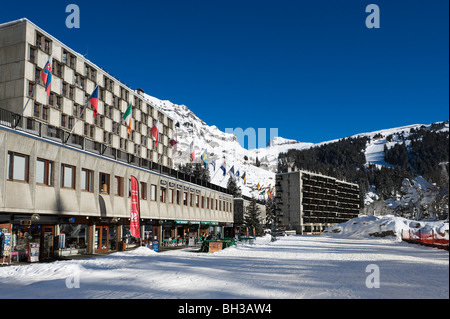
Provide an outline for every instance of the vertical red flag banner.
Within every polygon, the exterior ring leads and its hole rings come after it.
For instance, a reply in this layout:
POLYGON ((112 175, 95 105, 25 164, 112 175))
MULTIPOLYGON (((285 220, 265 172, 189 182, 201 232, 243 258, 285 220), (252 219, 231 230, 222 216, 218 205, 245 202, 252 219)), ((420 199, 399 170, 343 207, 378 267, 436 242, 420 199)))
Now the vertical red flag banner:
POLYGON ((139 190, 139 184, 137 180, 134 176, 131 176, 131 196, 130 219, 130 227, 131 235, 136 238, 140 238, 140 213, 139 190))

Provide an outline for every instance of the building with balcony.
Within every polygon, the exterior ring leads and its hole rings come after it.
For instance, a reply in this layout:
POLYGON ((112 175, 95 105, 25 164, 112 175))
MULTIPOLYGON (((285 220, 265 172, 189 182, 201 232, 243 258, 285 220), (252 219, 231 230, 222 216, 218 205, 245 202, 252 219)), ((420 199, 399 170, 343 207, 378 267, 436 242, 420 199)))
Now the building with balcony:
POLYGON ((329 226, 347 221, 358 216, 360 207, 359 190, 359 185, 335 179, 331 177, 304 171, 293 171, 295 172, 279 173, 276 176, 276 194, 275 198, 277 219, 277 227, 289 230, 295 230, 299 234, 320 234, 329 226))
POLYGON ((170 142, 175 130, 173 119, 147 100, 140 89, 133 90, 28 20, 22 19, 0 25, 0 234, 11 234, 12 248, 7 259, 14 261, 26 261, 29 257, 29 244, 40 244, 40 259, 77 254, 93 254, 119 250, 139 243, 130 234, 130 176, 136 176, 140 185, 140 218, 142 241, 148 243, 157 238, 162 246, 184 245, 190 237, 198 237, 207 233, 223 233, 223 227, 233 227, 233 196, 224 188, 176 171, 173 166, 170 142), (53 59, 53 77, 50 96, 48 97, 39 75, 51 55, 53 59), (87 101, 98 83, 99 89, 98 115, 94 120, 93 109, 87 101), (129 104, 133 105, 132 130, 129 135, 122 117, 129 104), (158 147, 149 132, 158 119, 160 123, 158 147))

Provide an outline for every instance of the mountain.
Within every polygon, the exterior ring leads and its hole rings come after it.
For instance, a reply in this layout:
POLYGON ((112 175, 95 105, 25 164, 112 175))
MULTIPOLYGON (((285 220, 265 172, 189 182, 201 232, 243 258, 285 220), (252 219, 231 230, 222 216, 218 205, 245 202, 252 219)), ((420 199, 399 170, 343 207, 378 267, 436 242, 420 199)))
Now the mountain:
MULTIPOLYGON (((247 177, 247 185, 240 178, 238 184, 241 188, 243 195, 251 197, 262 198, 256 189, 255 185, 268 186, 275 186, 275 174, 279 168, 280 162, 280 156, 289 152, 310 152, 321 148, 330 147, 350 141, 348 147, 355 141, 354 146, 358 145, 359 149, 351 156, 364 156, 357 160, 362 163, 358 169, 365 169, 369 167, 379 169, 397 167, 397 163, 386 163, 386 153, 398 145, 411 146, 413 136, 417 137, 417 132, 424 131, 442 132, 448 136, 449 126, 449 121, 427 124, 417 124, 365 133, 361 133, 353 136, 320 143, 308 143, 277 137, 270 140, 267 147, 248 150, 240 145, 236 136, 232 134, 222 132, 214 125, 210 126, 198 117, 186 105, 178 105, 168 101, 161 100, 144 93, 144 98, 155 107, 172 117, 176 125, 175 130, 178 136, 178 152, 173 157, 175 167, 190 162, 189 148, 193 141, 196 157, 195 162, 200 162, 200 156, 206 149, 208 153, 208 162, 216 161, 215 171, 209 164, 211 182, 226 188, 229 175, 224 176, 220 167, 226 160, 227 170, 234 166, 235 172, 239 171, 241 175, 245 172, 247 177), (355 142, 360 140, 360 144, 355 142)), ((364 191, 362 195, 368 205, 380 196, 373 186, 362 187, 364 191)), ((359 182, 355 176, 346 176, 341 174, 335 177, 346 179, 351 182, 359 182)), ((350 158, 344 156, 344 162, 349 162, 350 158)), ((339 166, 334 170, 340 170, 339 166)))

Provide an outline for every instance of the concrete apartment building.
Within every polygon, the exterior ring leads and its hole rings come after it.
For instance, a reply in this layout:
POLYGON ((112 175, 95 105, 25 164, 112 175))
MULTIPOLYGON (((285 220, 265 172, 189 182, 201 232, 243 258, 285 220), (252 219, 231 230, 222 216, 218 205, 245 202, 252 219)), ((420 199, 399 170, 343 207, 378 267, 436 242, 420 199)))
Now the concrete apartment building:
POLYGON ((129 221, 130 210, 129 184, 130 176, 135 176, 140 184, 141 232, 143 239, 150 241, 156 238, 163 244, 185 243, 188 238, 212 232, 222 233, 224 227, 233 227, 233 196, 225 189, 174 170, 170 142, 175 130, 173 119, 159 110, 143 96, 143 90, 133 90, 26 19, 0 24, 0 233, 11 233, 11 254, 7 257, 14 261, 26 261, 29 256, 29 243, 40 244, 40 260, 58 255, 91 254, 124 249, 123 243, 131 245, 136 241, 130 236, 129 221), (50 98, 38 76, 51 55, 53 56, 53 76, 50 98), (99 87, 98 115, 95 120, 90 103, 71 135, 77 118, 98 83, 99 87), (131 103, 133 107, 132 133, 128 134, 122 116, 131 103), (160 121, 159 145, 156 146, 150 132, 156 120, 160 121), (20 115, 29 97, 30 101, 22 119, 20 115))
POLYGON ((318 234, 323 232, 329 226, 347 221, 358 216, 360 203, 358 185, 338 180, 334 178, 322 175, 304 171, 292 171, 294 172, 281 173, 277 174, 275 187, 276 191, 275 201, 277 209, 277 227, 289 230, 295 230, 299 234, 318 234))

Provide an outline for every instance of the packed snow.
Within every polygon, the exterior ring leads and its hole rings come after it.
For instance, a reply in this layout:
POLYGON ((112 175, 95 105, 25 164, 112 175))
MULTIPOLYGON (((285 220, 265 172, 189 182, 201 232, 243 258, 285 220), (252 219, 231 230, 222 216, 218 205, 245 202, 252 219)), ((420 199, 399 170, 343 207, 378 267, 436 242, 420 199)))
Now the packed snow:
POLYGON ((191 248, 156 253, 147 248, 141 247, 133 251, 114 253, 108 256, 43 264, 35 264, 0 268, 0 298, 43 299, 64 299, 69 298, 92 299, 243 299, 329 299, 359 298, 363 299, 396 298, 449 298, 449 255, 448 251, 404 243, 393 239, 376 239, 363 236, 346 236, 342 233, 319 236, 285 236, 272 243, 270 235, 256 239, 254 244, 239 245, 214 253, 200 253, 191 248), (379 288, 370 288, 366 284, 374 266, 379 270, 379 288))

